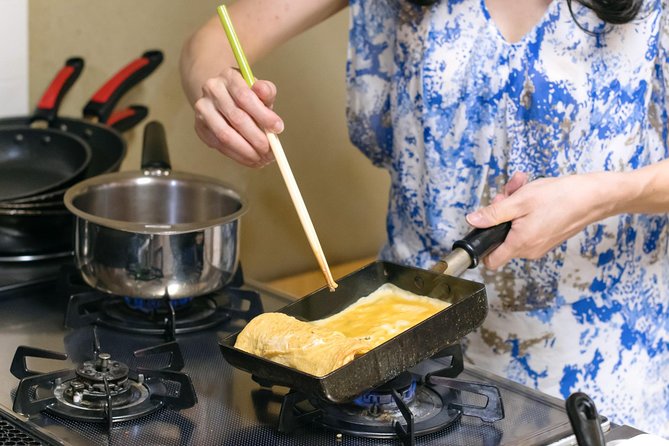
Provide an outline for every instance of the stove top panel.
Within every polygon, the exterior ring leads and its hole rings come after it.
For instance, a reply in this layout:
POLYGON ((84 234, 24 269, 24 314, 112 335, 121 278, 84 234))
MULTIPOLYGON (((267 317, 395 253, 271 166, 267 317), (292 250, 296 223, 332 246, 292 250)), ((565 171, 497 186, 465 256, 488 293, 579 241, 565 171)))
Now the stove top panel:
MULTIPOLYGON (((30 424, 69 444, 216 445, 305 445, 323 444, 380 446, 401 444, 397 439, 368 439, 330 431, 316 424, 310 424, 290 434, 279 433, 277 429, 281 399, 288 389, 277 387, 270 389, 260 387, 248 374, 229 366, 220 353, 218 339, 241 329, 244 323, 242 319, 233 319, 214 328, 192 333, 179 334, 176 339, 183 354, 185 365, 182 371, 191 377, 198 401, 194 407, 178 410, 162 408, 140 419, 115 423, 109 435, 105 424, 74 421, 43 413, 31 418, 30 424)), ((0 313, 3 317, 0 334, 0 391, 0 405, 11 409, 18 381, 8 370, 17 346, 24 345, 68 353, 67 361, 31 360, 29 368, 44 371, 53 371, 77 365, 89 359, 94 330, 90 327, 66 329, 63 324, 68 299, 56 290, 56 285, 47 283, 36 287, 10 291, 0 294, 0 313)), ((477 418, 465 416, 444 431, 417 437, 416 445, 442 445, 483 446, 503 444, 525 445, 546 444, 568 436, 570 432, 569 423, 561 401, 494 376, 475 368, 468 368, 459 377, 467 380, 497 384, 502 394, 505 418, 496 422, 484 422, 477 418)), ((131 367, 163 368, 169 359, 156 354, 146 358, 135 358, 131 352, 164 342, 160 337, 127 333, 121 330, 100 326, 97 331, 100 342, 111 356, 131 367)), ((251 281, 245 287, 259 292, 265 311, 274 311, 291 301, 251 281)), ((417 368, 444 367, 431 360, 420 364, 417 368)))

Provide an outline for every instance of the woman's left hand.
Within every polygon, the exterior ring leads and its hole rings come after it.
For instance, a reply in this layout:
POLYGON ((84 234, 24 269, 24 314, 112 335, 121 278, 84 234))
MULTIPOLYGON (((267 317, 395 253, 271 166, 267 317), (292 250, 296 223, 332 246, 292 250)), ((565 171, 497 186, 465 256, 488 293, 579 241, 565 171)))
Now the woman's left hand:
POLYGON ((485 228, 512 220, 512 226, 504 243, 487 256, 483 261, 487 268, 495 269, 505 264, 513 258, 537 259, 543 256, 550 250, 583 229, 587 225, 608 215, 611 209, 607 199, 607 186, 602 173, 576 175, 554 178, 542 178, 530 182, 527 174, 518 172, 513 175, 500 194, 494 198, 492 204, 466 216, 468 223, 476 228, 485 228))

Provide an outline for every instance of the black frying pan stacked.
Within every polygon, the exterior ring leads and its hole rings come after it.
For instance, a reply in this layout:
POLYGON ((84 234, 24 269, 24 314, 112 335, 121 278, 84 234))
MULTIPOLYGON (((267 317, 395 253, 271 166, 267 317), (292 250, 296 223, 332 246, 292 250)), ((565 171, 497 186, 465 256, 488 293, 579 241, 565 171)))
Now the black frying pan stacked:
POLYGON ((85 64, 81 58, 73 58, 68 60, 48 87, 29 122, 16 123, 13 127, 0 128, 0 201, 4 202, 31 197, 70 185, 82 177, 90 162, 92 156, 90 146, 78 137, 49 127, 49 123, 63 98, 79 76, 85 64))
POLYGON ((134 105, 126 109, 114 112, 114 108, 123 94, 153 72, 163 60, 161 51, 148 51, 115 74, 93 96, 83 110, 83 119, 57 117, 57 112, 61 101, 83 69, 83 59, 70 58, 54 79, 40 100, 34 115, 0 119, 0 261, 31 261, 70 255, 72 248, 73 216, 64 208, 63 195, 68 187, 82 179, 118 170, 126 152, 126 144, 120 133, 133 127, 149 113, 145 107, 134 105))

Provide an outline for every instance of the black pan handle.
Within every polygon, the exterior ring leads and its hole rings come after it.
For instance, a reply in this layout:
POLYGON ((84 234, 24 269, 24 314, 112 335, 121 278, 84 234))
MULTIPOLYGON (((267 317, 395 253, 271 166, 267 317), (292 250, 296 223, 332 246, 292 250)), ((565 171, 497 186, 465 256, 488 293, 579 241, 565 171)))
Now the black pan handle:
POLYGON ((158 50, 146 51, 140 58, 133 61, 120 70, 97 91, 86 105, 83 111, 84 116, 89 119, 97 120, 97 122, 106 123, 113 110, 120 99, 128 90, 136 85, 150 74, 162 63, 163 57, 163 53, 158 50))
POLYGON ((576 439, 579 446, 605 446, 605 441, 601 426, 601 421, 594 403, 585 393, 577 392, 570 395, 566 401, 566 408, 570 423, 575 434, 576 439))
POLYGON ((59 71, 43 94, 33 115, 31 123, 43 123, 50 124, 56 117, 61 103, 64 97, 73 85, 80 75, 84 67, 84 60, 79 57, 73 57, 68 59, 63 67, 59 71))
POLYGON ((504 242, 508 233, 511 228, 511 222, 505 222, 492 227, 483 229, 477 228, 473 230, 462 239, 455 242, 453 246, 453 250, 460 248, 467 252, 471 259, 471 264, 468 268, 474 268, 479 265, 480 260, 504 242))
POLYGON ((142 155, 142 161, 141 165, 142 169, 158 169, 169 170, 171 167, 165 132, 163 125, 157 121, 151 121, 145 126, 144 135, 142 155))
POLYGON ((148 116, 148 108, 140 105, 132 105, 127 108, 120 110, 114 111, 110 116, 106 123, 108 125, 120 132, 125 132, 133 128, 148 116))

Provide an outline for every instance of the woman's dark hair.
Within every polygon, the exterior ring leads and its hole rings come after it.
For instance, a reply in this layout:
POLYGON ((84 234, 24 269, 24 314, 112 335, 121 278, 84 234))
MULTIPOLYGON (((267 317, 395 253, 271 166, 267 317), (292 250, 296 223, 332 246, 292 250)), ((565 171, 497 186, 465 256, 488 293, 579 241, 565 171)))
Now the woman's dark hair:
MULTIPOLYGON (((584 28, 577 20, 572 9, 572 3, 575 1, 590 9, 602 20, 608 24, 623 24, 632 21, 638 14, 642 5, 642 0, 566 0, 570 13, 579 27, 590 34, 595 34, 596 32, 584 28)), ((411 3, 422 6, 428 6, 437 3, 438 0, 409 0, 411 3)))
MULTIPOLYGON (((638 14, 642 5, 642 0, 575 0, 579 3, 592 10, 600 19, 609 24, 623 24, 632 21, 638 14)), ((572 4, 573 0, 566 0, 571 15, 576 19, 572 10, 572 4)))

